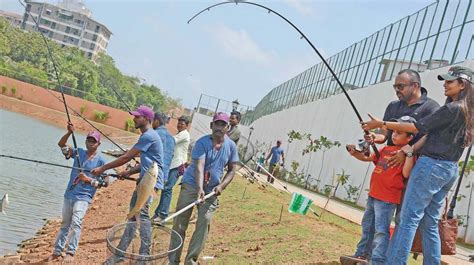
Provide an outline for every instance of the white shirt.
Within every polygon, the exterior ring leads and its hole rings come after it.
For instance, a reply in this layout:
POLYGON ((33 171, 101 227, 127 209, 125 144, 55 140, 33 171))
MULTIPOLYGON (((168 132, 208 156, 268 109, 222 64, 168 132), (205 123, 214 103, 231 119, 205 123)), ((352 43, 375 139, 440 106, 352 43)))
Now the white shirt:
POLYGON ((188 131, 187 130, 183 130, 174 136, 175 142, 175 146, 173 159, 170 166, 170 170, 178 167, 182 164, 186 162, 187 162, 188 150, 190 142, 190 135, 188 131))

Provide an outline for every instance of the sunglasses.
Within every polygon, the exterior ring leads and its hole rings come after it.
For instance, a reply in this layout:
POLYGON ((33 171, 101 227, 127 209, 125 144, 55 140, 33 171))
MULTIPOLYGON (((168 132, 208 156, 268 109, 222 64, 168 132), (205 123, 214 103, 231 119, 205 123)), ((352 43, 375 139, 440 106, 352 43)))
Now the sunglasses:
POLYGON ((394 84, 393 87, 396 91, 400 91, 404 90, 405 87, 410 86, 416 82, 412 82, 408 84, 394 84))

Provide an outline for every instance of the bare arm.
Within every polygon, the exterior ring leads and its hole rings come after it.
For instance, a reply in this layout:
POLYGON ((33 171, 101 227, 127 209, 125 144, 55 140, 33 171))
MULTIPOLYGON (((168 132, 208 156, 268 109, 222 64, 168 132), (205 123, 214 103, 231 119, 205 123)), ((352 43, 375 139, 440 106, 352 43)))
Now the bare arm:
POLYGON ((284 164, 285 163, 285 159, 283 151, 281 155, 282 163, 284 164))
MULTIPOLYGON (((405 159, 404 165, 403 166, 402 173, 405 178, 408 178, 414 165, 414 157, 408 157, 408 155, 405 159)), ((413 153, 414 148, 408 144, 401 149, 405 154, 409 152, 411 152, 413 153)))
POLYGON ((96 168, 91 171, 92 174, 96 175, 96 176, 101 174, 105 171, 109 169, 115 168, 120 166, 123 165, 131 160, 135 157, 141 153, 138 149, 133 148, 129 150, 124 154, 115 160, 108 163, 100 167, 96 168))
POLYGON ((61 137, 58 143, 58 146, 61 147, 61 148, 66 146, 67 141, 72 133, 69 131, 61 137))
POLYGON ((223 180, 219 186, 222 186, 222 190, 224 190, 227 186, 233 179, 235 174, 236 164, 236 162, 229 162, 227 165, 227 171, 226 175, 225 175, 223 180))
POLYGON ((204 183, 204 171, 205 159, 197 159, 199 160, 194 160, 193 163, 195 163, 195 170, 194 174, 195 180, 197 186, 198 194, 198 199, 200 199, 204 198, 204 194, 205 195, 203 187, 204 183))
POLYGON ((393 122, 383 121, 376 118, 369 114, 370 119, 372 120, 368 121, 361 122, 363 130, 369 130, 377 128, 387 129, 400 131, 405 132, 418 133, 418 130, 413 123, 405 123, 393 122))

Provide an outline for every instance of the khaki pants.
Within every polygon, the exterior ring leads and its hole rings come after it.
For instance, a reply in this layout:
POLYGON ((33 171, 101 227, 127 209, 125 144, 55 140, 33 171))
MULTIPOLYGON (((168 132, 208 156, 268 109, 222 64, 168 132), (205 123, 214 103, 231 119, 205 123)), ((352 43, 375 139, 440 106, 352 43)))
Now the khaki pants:
MULTIPOLYGON (((218 201, 216 196, 212 196, 211 198, 207 199, 204 203, 197 206, 198 212, 198 216, 195 229, 188 247, 187 254, 185 260, 185 264, 197 264, 199 255, 204 248, 208 233, 210 228, 210 224, 213 213, 218 209, 218 201)), ((177 204, 176 212, 197 200, 197 189, 188 184, 183 183, 181 187, 180 193, 177 204)), ((177 232, 184 240, 192 212, 194 207, 175 218, 173 224, 173 230, 177 232)), ((183 246, 168 255, 170 264, 179 264, 183 246)), ((172 235, 169 250, 174 249, 179 245, 180 241, 178 237, 173 233, 172 235)))

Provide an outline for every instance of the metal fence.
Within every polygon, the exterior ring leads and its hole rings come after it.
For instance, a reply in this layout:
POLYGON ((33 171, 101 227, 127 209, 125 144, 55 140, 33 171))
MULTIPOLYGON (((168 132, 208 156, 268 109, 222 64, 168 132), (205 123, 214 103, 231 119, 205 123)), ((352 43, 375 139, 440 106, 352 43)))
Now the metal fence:
MULTIPOLYGON (((198 104, 194 111, 209 116, 213 116, 217 112, 224 112, 230 114, 234 109, 231 101, 229 101, 205 94, 201 94, 199 99, 198 104)), ((250 124, 254 117, 253 107, 239 104, 236 109, 238 111, 241 113, 241 124, 246 125, 250 124)))
MULTIPOLYGON (((400 70, 410 68, 420 72, 453 64, 474 58, 474 49, 473 45, 474 35, 474 14, 471 0, 460 0, 456 1, 439 1, 431 4, 420 10, 389 25, 331 57, 327 61, 347 90, 356 89, 392 79, 400 70)), ((273 89, 257 104, 251 122, 263 116, 298 105, 326 98, 343 92, 324 64, 319 63, 273 89)))

